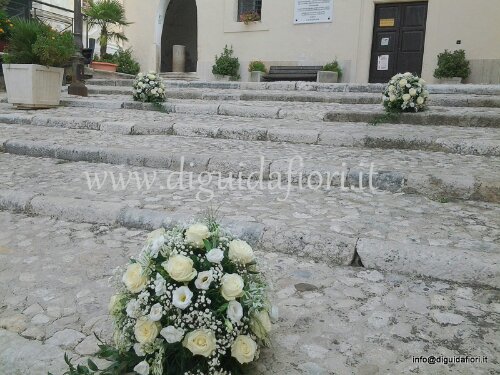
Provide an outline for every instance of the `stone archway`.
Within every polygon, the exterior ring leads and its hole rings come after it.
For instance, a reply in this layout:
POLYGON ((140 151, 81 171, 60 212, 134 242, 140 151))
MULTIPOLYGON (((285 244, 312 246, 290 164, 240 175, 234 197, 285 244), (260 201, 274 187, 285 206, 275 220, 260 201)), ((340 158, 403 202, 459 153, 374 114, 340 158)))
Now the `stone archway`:
POLYGON ((197 42, 197 11, 196 0, 170 0, 167 7, 164 20, 161 41, 161 72, 168 72, 172 71, 172 49, 173 45, 186 45, 186 72, 197 72, 198 49, 197 42))

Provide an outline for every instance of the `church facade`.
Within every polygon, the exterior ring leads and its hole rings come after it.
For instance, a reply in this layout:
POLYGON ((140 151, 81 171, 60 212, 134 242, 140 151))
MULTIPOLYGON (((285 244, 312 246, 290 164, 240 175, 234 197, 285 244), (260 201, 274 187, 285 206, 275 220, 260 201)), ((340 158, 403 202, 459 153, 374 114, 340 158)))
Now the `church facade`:
POLYGON ((252 60, 262 60, 268 67, 272 65, 322 65, 337 58, 343 70, 342 82, 383 82, 394 73, 409 71, 419 74, 430 83, 434 81, 433 74, 437 61, 437 55, 445 50, 464 49, 471 64, 472 72, 466 83, 500 83, 500 0, 438 0, 416 1, 351 0, 123 0, 128 20, 134 22, 124 30, 143 70, 172 71, 172 45, 186 45, 186 72, 196 72, 201 79, 208 80, 214 79, 211 72, 215 57, 227 45, 233 47, 235 56, 239 58, 241 80, 248 80, 247 65, 252 60), (248 15, 252 17, 250 23, 241 21, 248 15))

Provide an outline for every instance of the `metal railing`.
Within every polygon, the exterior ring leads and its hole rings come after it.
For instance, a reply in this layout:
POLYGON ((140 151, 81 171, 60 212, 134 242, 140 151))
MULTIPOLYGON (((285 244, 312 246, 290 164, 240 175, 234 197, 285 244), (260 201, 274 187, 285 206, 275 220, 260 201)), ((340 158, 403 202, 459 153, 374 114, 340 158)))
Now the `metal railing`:
POLYGON ((7 8, 8 14, 12 17, 30 18, 37 19, 51 26, 58 31, 64 31, 73 30, 73 25, 74 21, 73 16, 74 13, 72 9, 69 9, 38 0, 11 0, 7 8))

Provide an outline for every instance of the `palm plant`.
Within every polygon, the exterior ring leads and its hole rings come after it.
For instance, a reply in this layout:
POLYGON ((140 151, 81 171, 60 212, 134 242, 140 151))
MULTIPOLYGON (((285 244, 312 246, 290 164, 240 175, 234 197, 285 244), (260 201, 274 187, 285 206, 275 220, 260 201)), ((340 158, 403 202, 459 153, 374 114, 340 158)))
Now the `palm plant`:
POLYGON ((122 4, 117 0, 89 0, 85 8, 84 13, 87 18, 88 25, 100 27, 101 30, 99 39, 100 49, 100 56, 106 56, 108 41, 112 40, 121 41, 126 41, 127 39, 123 32, 115 32, 112 27, 129 25, 130 23, 126 21, 125 14, 125 10, 122 4))

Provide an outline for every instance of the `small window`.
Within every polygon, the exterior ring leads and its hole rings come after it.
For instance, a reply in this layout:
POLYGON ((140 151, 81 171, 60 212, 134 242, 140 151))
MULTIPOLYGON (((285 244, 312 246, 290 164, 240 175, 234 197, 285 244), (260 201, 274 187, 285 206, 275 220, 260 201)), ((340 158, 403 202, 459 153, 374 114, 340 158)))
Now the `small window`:
POLYGON ((260 21, 261 17, 262 0, 238 0, 238 21, 247 23, 250 22, 260 21))

